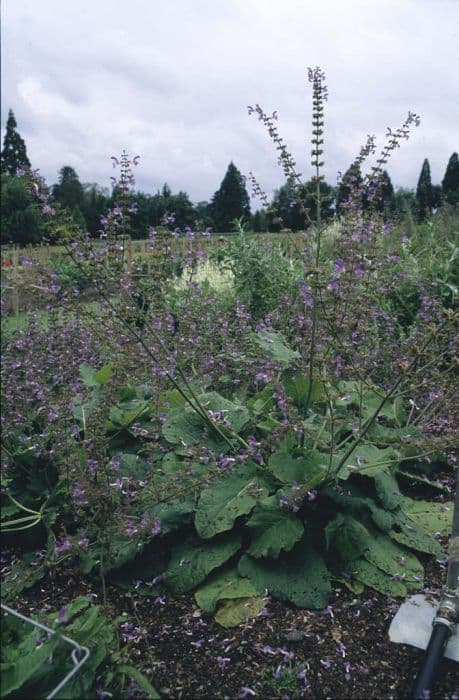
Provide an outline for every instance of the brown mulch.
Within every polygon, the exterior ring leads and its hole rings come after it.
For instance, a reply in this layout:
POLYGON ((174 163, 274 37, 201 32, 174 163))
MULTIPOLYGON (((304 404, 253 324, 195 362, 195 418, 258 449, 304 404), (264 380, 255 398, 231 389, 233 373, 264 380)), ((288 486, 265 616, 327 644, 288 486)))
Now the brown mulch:
MULTIPOLYGON (((359 597, 337 583, 329 607, 322 611, 303 610, 275 601, 267 601, 267 613, 236 628, 224 629, 215 622, 212 616, 199 610, 192 595, 162 598, 140 596, 136 592, 126 593, 113 586, 108 587, 108 611, 114 615, 124 614, 128 625, 125 629, 129 638, 130 658, 124 659, 148 676, 163 698, 191 699, 198 698, 232 700, 244 695, 248 698, 361 698, 394 699, 410 697, 410 688, 421 663, 423 652, 406 645, 395 645, 388 640, 388 627, 401 602, 367 589, 359 597)), ((97 592, 96 601, 100 601, 100 591, 87 582, 73 580, 70 573, 61 575, 52 582, 43 582, 20 596, 12 606, 33 617, 46 606, 59 609, 76 596, 97 592)), ((459 664, 444 659, 431 700, 459 698, 459 664)), ((444 568, 429 559, 426 563, 426 579, 430 592, 437 600, 444 577, 444 568)), ((142 698, 133 688, 129 697, 142 698)))

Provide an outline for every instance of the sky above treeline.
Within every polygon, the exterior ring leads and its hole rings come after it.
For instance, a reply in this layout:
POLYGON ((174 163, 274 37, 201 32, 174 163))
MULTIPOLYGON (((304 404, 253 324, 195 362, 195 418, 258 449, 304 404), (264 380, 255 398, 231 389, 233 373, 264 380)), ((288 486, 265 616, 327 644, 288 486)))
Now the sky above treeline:
POLYGON ((245 176, 252 170, 269 195, 284 182, 273 144, 255 115, 249 116, 247 106, 258 103, 269 113, 278 112, 278 129, 292 151, 305 181, 313 174, 310 164, 311 87, 307 80, 307 67, 321 66, 326 75, 329 94, 325 117, 325 179, 334 185, 338 171, 345 171, 370 133, 382 148, 387 127, 397 128, 411 109, 421 116, 421 125, 393 156, 387 168, 395 186, 416 187, 424 157, 429 159, 434 184, 441 182, 451 152, 459 150, 459 50, 459 0, 119 0, 39 0, 4 0, 2 4, 2 143, 8 108, 13 109, 31 161, 51 184, 57 181, 58 171, 64 164, 74 167, 83 182, 94 182, 109 187, 112 173, 110 157, 125 151, 142 157, 136 173, 136 189, 154 194, 166 181, 174 192, 184 189, 194 202, 210 199, 219 186, 231 159, 245 176))

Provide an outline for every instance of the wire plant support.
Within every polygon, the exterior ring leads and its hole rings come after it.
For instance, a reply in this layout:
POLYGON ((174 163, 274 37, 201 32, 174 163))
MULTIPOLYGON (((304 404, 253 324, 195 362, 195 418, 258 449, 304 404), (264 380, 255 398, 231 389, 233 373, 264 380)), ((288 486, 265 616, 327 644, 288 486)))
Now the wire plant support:
MULTIPOLYGON (((72 669, 58 685, 46 696, 46 700, 52 700, 57 694, 82 667, 89 657, 90 653, 89 648, 79 645, 78 643, 64 635, 59 635, 60 639, 73 647, 71 654, 71 658, 74 665, 72 669)), ((1 609, 25 622, 34 626, 44 631, 50 635, 55 636, 56 631, 34 620, 1 603, 1 609)))

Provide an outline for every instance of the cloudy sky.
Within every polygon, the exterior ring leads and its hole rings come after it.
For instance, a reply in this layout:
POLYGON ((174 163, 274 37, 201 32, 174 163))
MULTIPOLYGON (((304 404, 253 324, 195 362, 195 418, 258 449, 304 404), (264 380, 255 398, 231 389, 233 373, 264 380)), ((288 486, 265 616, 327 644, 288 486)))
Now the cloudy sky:
POLYGON ((247 106, 258 102, 267 112, 278 111, 280 129, 306 179, 311 176, 309 149, 311 111, 307 67, 320 65, 326 74, 329 93, 326 116, 325 178, 333 185, 338 170, 346 170, 368 134, 375 134, 381 146, 387 127, 398 127, 410 109, 421 115, 421 125, 393 156, 388 169, 395 185, 415 187, 424 157, 430 160, 433 182, 441 182, 451 152, 459 150, 459 0, 67 0, 2 0, 2 139, 8 109, 13 108, 32 163, 53 184, 62 165, 74 166, 82 182, 95 182, 108 187, 111 171, 110 156, 125 149, 133 155, 141 154, 141 163, 136 173, 138 189, 153 193, 167 181, 174 191, 185 190, 195 202, 211 198, 232 159, 244 175, 253 170, 268 193, 283 183, 273 145, 255 116, 248 117, 247 106))

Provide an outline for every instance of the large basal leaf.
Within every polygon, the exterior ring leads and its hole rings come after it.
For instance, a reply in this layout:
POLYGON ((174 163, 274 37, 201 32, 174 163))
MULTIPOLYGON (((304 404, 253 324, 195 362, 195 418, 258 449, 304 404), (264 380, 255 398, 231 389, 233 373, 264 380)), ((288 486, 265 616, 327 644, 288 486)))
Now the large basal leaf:
POLYGON ((363 558, 348 563, 347 568, 347 572, 354 578, 366 585, 385 595, 392 596, 405 596, 407 593, 407 587, 399 580, 393 579, 386 573, 363 558))
POLYGON ((401 508, 406 515, 420 527, 432 535, 436 533, 443 535, 448 535, 451 533, 454 508, 454 502, 438 503, 411 499, 407 497, 402 497, 401 508))
POLYGON ((305 450, 303 455, 296 457, 287 452, 279 451, 271 455, 268 461, 268 469, 283 483, 290 483, 294 481, 300 484, 307 483, 310 488, 317 486, 322 480, 326 472, 327 466, 328 456, 316 450, 312 449, 310 450, 305 450))
POLYGON ((284 337, 279 333, 272 331, 262 330, 252 335, 253 336, 255 343, 270 356, 273 360, 277 362, 284 368, 288 368, 295 359, 299 359, 300 355, 297 351, 292 350, 288 345, 284 337))
MULTIPOLYGON (((352 406, 360 411, 361 418, 365 421, 372 417, 379 406, 382 400, 384 394, 383 390, 379 391, 370 389, 356 381, 342 381, 338 384, 340 395, 336 402, 336 406, 352 406)), ((394 408, 391 401, 386 401, 378 415, 393 421, 395 420, 394 408)))
POLYGON ((266 479, 251 464, 247 464, 237 470, 227 478, 220 480, 208 489, 202 490, 195 516, 195 525, 199 536, 208 539, 218 533, 226 531, 232 528, 237 517, 249 513, 260 498, 268 495, 270 486, 266 479))
POLYGON ((376 444, 383 446, 403 442, 405 444, 418 438, 422 435, 422 431, 415 426, 399 427, 389 427, 375 422, 368 431, 366 435, 367 439, 376 444))
POLYGON ((440 543, 435 539, 434 535, 427 532, 401 511, 396 514, 396 519, 393 529, 390 529, 388 533, 392 539, 409 548, 413 549, 440 557, 444 556, 444 550, 440 543))
POLYGON ((291 602, 298 607, 305 608, 322 609, 327 603, 331 593, 330 574, 322 557, 303 541, 297 544, 293 552, 282 556, 278 560, 254 559, 247 555, 243 556, 239 563, 238 570, 241 575, 248 577, 260 594, 267 590, 273 597, 291 602))
POLYGON ((182 499, 175 499, 147 508, 148 515, 151 521, 158 517, 161 524, 161 534, 167 534, 184 526, 192 522, 195 508, 195 499, 192 495, 188 495, 182 499))
POLYGON ((232 536, 220 540, 216 542, 206 542, 196 546, 184 544, 178 546, 173 549, 171 559, 165 575, 165 584, 172 592, 178 594, 183 593, 194 588, 204 580, 210 572, 223 564, 237 552, 241 544, 241 538, 232 536))
MULTIPOLYGON (((374 477, 394 463, 397 458, 397 454, 393 448, 389 447, 382 449, 370 444, 359 444, 348 458, 338 472, 338 477, 344 481, 353 473, 361 474, 370 477, 374 477)), ((336 453, 336 459, 340 457, 340 453, 336 453)))
POLYGON ((141 459, 138 455, 129 453, 123 453, 120 457, 120 476, 125 476, 131 479, 142 480, 150 476, 151 470, 151 466, 145 461, 141 459))
MULTIPOLYGON (((199 443, 217 452, 225 452, 228 448, 228 444, 209 424, 204 417, 187 405, 183 405, 170 411, 162 428, 163 435, 170 444, 193 446, 199 443)), ((231 437, 230 431, 240 432, 250 418, 249 410, 244 406, 236 404, 222 397, 216 391, 198 395, 201 406, 207 411, 210 419, 214 420, 219 430, 224 433, 227 437, 231 437)))
POLYGON ((414 554, 396 544, 396 543, 384 535, 377 534, 372 539, 371 545, 364 553, 364 558, 372 564, 391 576, 399 578, 407 585, 411 588, 417 588, 421 587, 424 573, 422 565, 414 554))
POLYGON ((265 605, 265 601, 260 596, 244 597, 233 600, 226 600, 214 616, 217 623, 225 628, 235 627, 244 622, 249 618, 253 618, 258 615, 265 605))
POLYGON ((309 394, 309 390, 310 382, 308 378, 301 375, 297 375, 291 379, 287 380, 284 386, 286 394, 298 408, 303 409, 308 408, 308 396, 309 398, 309 404, 320 400, 324 395, 324 390, 322 382, 313 381, 310 397, 309 394))
POLYGON ((228 571, 217 572, 208 579, 195 593, 195 599, 200 608, 208 612, 214 612, 217 606, 218 601, 228 599, 235 599, 256 596, 257 592, 252 583, 246 578, 239 576, 237 569, 235 568, 228 571))
POLYGON ((371 536, 366 527, 349 515, 338 514, 325 528, 327 548, 333 545, 334 549, 338 551, 341 558, 345 561, 354 559, 362 554, 371 544, 371 536))
POLYGON ((394 510, 401 502, 401 495, 397 481, 388 468, 384 468, 378 473, 373 476, 376 492, 383 507, 389 510, 394 510))
MULTIPOLYGON (((10 662, 2 663, 1 674, 1 697, 5 697, 25 684, 43 667, 51 656, 58 643, 58 639, 54 637, 46 641, 42 645, 37 646, 38 635, 35 630, 31 630, 31 634, 24 638, 21 643, 17 648, 17 652, 14 662, 10 662)), ((23 623, 17 622, 18 626, 23 623)))
POLYGON ((200 395, 199 398, 200 402, 203 406, 210 414, 221 413, 223 418, 230 424, 231 428, 234 432, 239 433, 250 419, 250 414, 246 406, 231 401, 223 397, 215 391, 211 391, 200 395))
POLYGON ((297 541, 301 539, 304 531, 304 525, 295 514, 280 510, 277 495, 260 502, 256 507, 251 517, 246 524, 252 530, 251 543, 247 551, 251 555, 256 558, 263 557, 277 558, 281 550, 290 551, 297 541))

